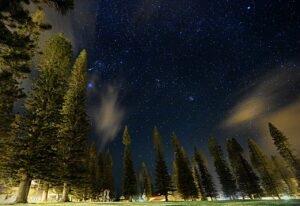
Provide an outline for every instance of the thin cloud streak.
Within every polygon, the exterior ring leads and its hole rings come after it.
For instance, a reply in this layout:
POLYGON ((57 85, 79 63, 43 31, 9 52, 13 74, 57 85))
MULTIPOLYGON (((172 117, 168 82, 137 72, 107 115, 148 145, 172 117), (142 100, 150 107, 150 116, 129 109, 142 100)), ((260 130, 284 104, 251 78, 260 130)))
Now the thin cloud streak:
POLYGON ((121 105, 119 101, 119 93, 120 95, 119 87, 114 85, 108 85, 104 90, 101 95, 101 102, 97 112, 96 110, 96 115, 94 116, 94 120, 96 123, 96 130, 98 135, 99 135, 101 143, 101 145, 103 148, 106 144, 114 139, 119 131, 125 116, 125 110, 121 105))
MULTIPOLYGON (((259 80, 255 87, 239 101, 230 111, 227 116, 222 122, 220 126, 223 128, 234 127, 239 125, 245 123, 249 122, 273 112, 277 111, 280 107, 285 105, 277 105, 278 100, 284 98, 288 99, 289 98, 291 86, 300 83, 300 73, 295 70, 293 71, 278 71, 278 73, 274 75, 268 75, 259 80)), ((288 105, 291 102, 287 102, 288 105)))
POLYGON ((298 68, 290 71, 287 67, 285 70, 279 70, 271 75, 267 75, 257 81, 256 86, 248 89, 248 94, 245 94, 235 106, 230 110, 225 118, 219 123, 219 129, 225 134, 229 136, 235 135, 242 136, 247 139, 253 135, 257 136, 257 141, 265 148, 271 151, 275 151, 267 126, 268 122, 274 123, 289 139, 294 148, 300 147, 299 133, 300 111, 300 97, 299 99, 300 90, 298 93, 292 90, 293 87, 300 84, 300 74, 298 68), (285 102, 282 104, 277 104, 280 102, 285 102))

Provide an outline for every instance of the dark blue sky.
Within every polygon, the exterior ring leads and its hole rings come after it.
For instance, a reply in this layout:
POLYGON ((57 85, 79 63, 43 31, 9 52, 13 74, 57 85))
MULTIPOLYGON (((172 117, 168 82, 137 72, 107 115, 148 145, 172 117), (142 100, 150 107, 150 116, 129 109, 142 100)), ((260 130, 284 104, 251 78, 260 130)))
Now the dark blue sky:
MULTIPOLYGON (((77 0, 75 9, 69 16, 62 19, 49 15, 55 31, 63 31, 71 38, 78 54, 80 49, 86 48, 89 54, 89 112, 93 126, 90 139, 108 147, 113 154, 116 177, 116 181, 119 186, 121 175, 123 147, 121 143, 122 128, 127 124, 132 138, 132 150, 136 168, 140 168, 140 162, 144 159, 152 171, 153 167, 152 130, 154 124, 158 127, 163 137, 166 155, 170 168, 172 164, 172 150, 170 138, 171 131, 175 131, 190 156, 195 144, 207 153, 207 138, 211 135, 216 136, 222 146, 226 138, 235 137, 245 146, 248 137, 253 137, 263 146, 269 145, 270 139, 266 131, 268 121, 272 121, 289 136, 295 147, 300 146, 295 135, 299 132, 295 123, 300 119, 295 113, 300 112, 299 98, 300 90, 300 70, 299 66, 300 48, 300 3, 295 0, 251 0, 247 1, 235 0, 220 1, 208 0, 95 0, 81 1, 77 0)), ((267 147, 271 153, 275 148, 267 147)))

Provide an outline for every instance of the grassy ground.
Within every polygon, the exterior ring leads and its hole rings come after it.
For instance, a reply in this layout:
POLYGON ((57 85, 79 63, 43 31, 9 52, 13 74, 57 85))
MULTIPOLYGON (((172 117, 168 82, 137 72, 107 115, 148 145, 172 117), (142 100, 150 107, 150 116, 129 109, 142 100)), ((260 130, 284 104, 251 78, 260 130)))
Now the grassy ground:
MULTIPOLYGON (((17 206, 190 206, 188 205, 195 206, 300 206, 300 200, 290 200, 274 201, 266 200, 264 201, 226 201, 204 202, 170 202, 166 203, 162 202, 158 202, 136 203, 118 203, 120 202, 112 203, 59 203, 51 203, 53 204, 48 203, 36 204, 17 204, 17 206)), ((8 204, 2 204, 0 203, 1 206, 4 205, 10 205, 8 204)))

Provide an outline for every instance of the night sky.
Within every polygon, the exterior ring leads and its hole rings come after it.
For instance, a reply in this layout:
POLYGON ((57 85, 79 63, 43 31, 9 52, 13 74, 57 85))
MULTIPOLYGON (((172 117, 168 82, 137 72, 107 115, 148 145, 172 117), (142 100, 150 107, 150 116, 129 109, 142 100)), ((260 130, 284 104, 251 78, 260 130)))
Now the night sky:
MULTIPOLYGON (((246 138, 253 137, 270 154, 275 151, 268 133, 267 122, 271 121, 289 137, 294 148, 299 148, 300 97, 300 2, 293 0, 167 0, 77 0, 75 8, 68 16, 62 17, 50 11, 47 13, 48 20, 53 26, 52 32, 64 32, 72 41, 77 55, 82 48, 87 48, 89 57, 88 110, 92 125, 90 140, 95 140, 101 149, 109 148, 113 155, 116 186, 120 190, 123 146, 121 142, 123 127, 128 125, 132 140, 132 151, 136 168, 139 169, 141 161, 145 160, 151 171, 153 170, 153 154, 152 129, 156 125, 159 129, 164 141, 165 154, 171 171, 173 158, 170 134, 174 130, 190 156, 195 145, 204 151, 210 159, 207 149, 207 138, 212 135, 224 146, 225 139, 235 137, 246 148, 246 138)), ((211 172, 215 171, 210 163, 211 172)))

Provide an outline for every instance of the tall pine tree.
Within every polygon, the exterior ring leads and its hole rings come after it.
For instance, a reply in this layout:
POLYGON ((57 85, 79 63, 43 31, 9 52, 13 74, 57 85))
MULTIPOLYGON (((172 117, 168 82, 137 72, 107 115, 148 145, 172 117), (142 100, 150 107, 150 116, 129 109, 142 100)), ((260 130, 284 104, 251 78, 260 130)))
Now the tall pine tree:
MULTIPOLYGON (((57 136, 58 132, 57 126, 61 118, 60 111, 62 107, 64 92, 66 85, 66 80, 71 68, 71 62, 72 48, 71 43, 60 34, 52 36, 46 43, 44 52, 40 59, 39 70, 40 74, 38 79, 35 81, 33 90, 30 93, 25 105, 26 110, 24 115, 13 123, 14 128, 13 133, 15 137, 12 159, 13 169, 17 170, 23 179, 37 178, 49 182, 54 181, 57 177, 55 173, 57 166, 57 150, 56 146, 58 142, 57 136), (47 60, 47 64, 43 63, 47 60)), ((19 187, 20 192, 17 196, 16 202, 26 202, 27 197, 23 195, 27 193, 22 192, 25 188, 19 187)), ((25 186, 22 182, 19 186, 25 186)))
POLYGON ((13 111, 14 102, 19 98, 23 97, 23 93, 18 87, 17 80, 13 79, 12 74, 6 73, 2 73, 0 76, 0 155, 0 179, 3 181, 11 176, 11 168, 8 164, 11 160, 11 155, 14 140, 11 134, 11 126, 13 122, 15 117, 12 111, 13 111))
POLYGON ((78 185, 84 179, 85 169, 83 166, 85 163, 85 152, 87 144, 87 138, 89 126, 86 110, 86 96, 87 74, 87 54, 84 49, 79 55, 74 65, 69 82, 69 86, 64 98, 63 106, 61 111, 62 117, 62 121, 59 127, 59 140, 60 168, 60 178, 64 185, 63 192, 62 201, 68 201, 68 194, 71 185, 78 185))
MULTIPOLYGON (((34 128, 40 131, 35 135, 40 135, 36 143, 39 147, 39 151, 36 151, 40 160, 44 160, 39 165, 38 171, 36 177, 44 181, 44 193, 47 195, 50 183, 57 184, 57 174, 55 173, 57 166, 57 148, 54 146, 58 144, 58 126, 60 123, 61 117, 60 110, 62 109, 63 99, 67 85, 67 80, 70 75, 72 67, 72 46, 70 41, 65 38, 63 34, 55 34, 46 43, 43 53, 39 61, 39 66, 41 73, 40 77, 37 81, 36 95, 34 93, 31 100, 29 96, 27 108, 32 108, 28 110, 36 116, 28 118, 32 120, 37 121, 43 126, 40 129, 34 128), (34 118, 39 118, 38 120, 34 118)), ((30 124, 34 125, 35 121, 30 124)), ((47 201, 47 196, 44 197, 47 201)))
POLYGON ((300 183, 300 161, 291 148, 291 147, 288 141, 288 138, 279 130, 271 123, 269 123, 269 130, 275 145, 280 154, 283 158, 289 165, 294 171, 296 175, 298 182, 299 185, 300 183))
POLYGON ((253 166, 257 171, 259 174, 263 187, 265 191, 268 195, 277 196, 280 200, 280 196, 281 186, 280 177, 275 172, 274 167, 271 161, 264 153, 260 147, 255 143, 253 139, 249 138, 248 141, 250 156, 251 162, 253 166))
POLYGON ((66 11, 73 7, 73 0, 68 0, 66 3, 59 0, 33 0, 22 0, 18 1, 2 0, 0 7, 0 43, 1 47, 0 52, 0 155, 0 177, 5 178, 8 176, 7 172, 10 173, 10 168, 6 163, 10 161, 10 152, 12 148, 12 137, 10 136, 11 126, 15 118, 13 112, 14 103, 20 99, 25 97, 21 83, 23 79, 27 78, 31 68, 31 60, 35 53, 38 42, 38 38, 41 30, 49 29, 50 25, 44 23, 44 13, 40 8, 34 12, 30 12, 28 4, 32 8, 39 3, 45 2, 49 5, 55 5, 56 9, 66 11))
POLYGON ((137 194, 137 185, 136 174, 134 169, 134 165, 131 154, 130 150, 131 138, 129 134, 127 126, 126 126, 124 130, 123 137, 123 141, 122 141, 125 147, 124 149, 123 164, 123 194, 125 197, 125 198, 130 200, 131 201, 132 201, 132 197, 137 194))
POLYGON ((214 160, 214 164, 221 184, 224 195, 232 198, 236 193, 237 191, 235 180, 225 159, 224 156, 223 152, 221 148, 217 143, 216 139, 212 137, 210 137, 208 143, 209 149, 212 156, 214 160))
POLYGON ((295 175, 287 165, 287 163, 283 160, 278 157, 274 156, 271 156, 272 161, 275 167, 274 168, 275 172, 277 172, 280 176, 282 180, 285 184, 287 188, 286 187, 287 194, 297 194, 297 183, 293 180, 295 179, 295 175))
POLYGON ((97 174, 97 151, 95 142, 93 142, 89 149, 89 157, 88 174, 88 190, 89 198, 92 200, 94 200, 98 194, 98 184, 96 176, 97 174))
POLYGON ((204 189, 202 185, 202 182, 199 172, 197 165, 197 164, 194 159, 192 166, 192 170, 195 182, 195 186, 196 185, 198 190, 198 194, 201 198, 201 200, 207 200, 207 199, 204 189))
POLYGON ((177 176, 177 180, 178 190, 184 200, 190 199, 194 199, 198 198, 198 193, 192 173, 188 158, 182 146, 181 146, 175 133, 172 134, 172 139, 174 150, 174 159, 176 163, 176 167, 177 171, 176 170, 177 176))
POLYGON ((197 164, 199 170, 202 186, 204 191, 202 192, 203 197, 210 197, 211 199, 216 198, 217 194, 213 180, 213 179, 210 173, 209 172, 206 158, 205 157, 203 154, 199 149, 195 148, 194 151, 194 159, 197 164))
POLYGON ((151 197, 152 193, 151 180, 148 170, 147 166, 146 166, 145 162, 142 162, 141 171, 140 170, 141 187, 141 193, 146 195, 147 198, 151 197))
POLYGON ((155 153, 155 193, 160 195, 164 195, 165 197, 165 201, 168 201, 168 193, 173 190, 171 179, 168 170, 163 154, 163 148, 162 144, 161 137, 157 128, 155 126, 153 132, 153 137, 155 153))
POLYGON ((236 178, 239 191, 242 193, 243 197, 247 194, 252 200, 253 196, 260 197, 262 193, 262 191, 259 183, 259 179, 248 162, 243 156, 243 150, 242 148, 237 141, 233 138, 234 139, 228 139, 227 142, 227 147, 228 155, 231 165, 232 168, 236 178))
POLYGON ((108 150, 105 155, 104 162, 104 166, 103 183, 103 190, 109 190, 110 192, 109 194, 111 199, 113 199, 115 194, 114 185, 113 168, 113 160, 111 155, 109 151, 110 150, 108 150))
POLYGON ((100 150, 97 156, 97 165, 96 170, 97 168, 96 176, 96 180, 98 187, 98 194, 100 194, 103 190, 103 183, 104 177, 103 179, 104 173, 104 162, 103 158, 102 153, 100 150))

